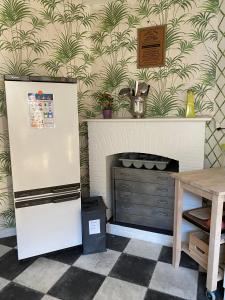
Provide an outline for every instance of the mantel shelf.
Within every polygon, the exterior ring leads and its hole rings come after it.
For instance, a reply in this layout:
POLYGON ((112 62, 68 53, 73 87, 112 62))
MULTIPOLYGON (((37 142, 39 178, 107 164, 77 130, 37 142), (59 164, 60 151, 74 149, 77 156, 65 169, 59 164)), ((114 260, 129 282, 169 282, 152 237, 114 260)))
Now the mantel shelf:
POLYGON ((189 118, 170 117, 162 118, 143 118, 139 119, 133 118, 117 118, 107 119, 99 118, 87 119, 84 121, 91 122, 166 122, 191 122, 207 122, 211 120, 213 118, 209 116, 201 116, 203 117, 189 118))

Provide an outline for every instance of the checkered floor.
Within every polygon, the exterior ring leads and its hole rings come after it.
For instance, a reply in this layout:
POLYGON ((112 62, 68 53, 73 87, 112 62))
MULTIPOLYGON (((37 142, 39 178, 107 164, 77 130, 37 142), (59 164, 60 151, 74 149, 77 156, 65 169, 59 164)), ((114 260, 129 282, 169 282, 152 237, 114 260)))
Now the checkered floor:
MULTIPOLYGON (((16 241, 15 237, 0 239, 0 300, 55 300, 59 299, 66 300, 87 300, 91 299, 100 300, 178 300, 184 299, 195 300, 206 299, 205 292, 205 286, 206 274, 198 271, 198 265, 186 255, 182 254, 180 268, 176 271, 171 264, 172 253, 171 248, 151 243, 112 235, 107 235, 107 252, 89 255, 82 255, 80 247, 72 248, 65 250, 18 262, 17 258, 16 241)), ((223 290, 219 286, 219 296, 217 300, 223 299, 223 290)))

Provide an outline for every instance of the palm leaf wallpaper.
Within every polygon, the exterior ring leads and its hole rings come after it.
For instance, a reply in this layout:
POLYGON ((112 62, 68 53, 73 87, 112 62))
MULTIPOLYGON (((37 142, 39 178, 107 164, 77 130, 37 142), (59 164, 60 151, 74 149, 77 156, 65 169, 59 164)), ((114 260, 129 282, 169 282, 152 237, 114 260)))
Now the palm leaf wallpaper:
MULTIPOLYGON (((198 114, 213 114, 213 107, 216 94, 215 82, 216 78, 217 54, 217 13, 219 5, 218 0, 113 0, 105 1, 57 0, 0 0, 0 74, 70 76, 78 78, 78 96, 80 127, 81 161, 82 188, 83 194, 88 194, 88 159, 87 126, 83 119, 99 117, 99 111, 94 98, 95 92, 106 91, 112 93, 114 97, 114 117, 129 117, 129 100, 118 97, 118 91, 123 87, 134 86, 135 79, 148 82, 151 87, 147 103, 146 117, 184 116, 186 90, 192 86, 196 96, 195 107, 198 114), (166 45, 166 62, 164 67, 145 69, 136 69, 136 58, 137 40, 136 36, 137 28, 161 24, 167 24, 166 45)), ((14 215, 11 191, 10 164, 5 99, 3 81, 0 82, 0 226, 5 227, 14 226, 14 215)), ((206 151, 206 157, 210 165, 210 157, 206 151)))

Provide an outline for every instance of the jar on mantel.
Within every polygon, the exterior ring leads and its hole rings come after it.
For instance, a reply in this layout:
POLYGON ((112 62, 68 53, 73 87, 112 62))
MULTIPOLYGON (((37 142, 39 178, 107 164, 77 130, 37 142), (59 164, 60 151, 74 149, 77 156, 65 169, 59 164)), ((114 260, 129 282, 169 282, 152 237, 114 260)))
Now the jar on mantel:
POLYGON ((186 117, 189 118, 194 118, 195 116, 194 100, 194 94, 192 89, 188 89, 187 92, 187 100, 186 113, 186 117))

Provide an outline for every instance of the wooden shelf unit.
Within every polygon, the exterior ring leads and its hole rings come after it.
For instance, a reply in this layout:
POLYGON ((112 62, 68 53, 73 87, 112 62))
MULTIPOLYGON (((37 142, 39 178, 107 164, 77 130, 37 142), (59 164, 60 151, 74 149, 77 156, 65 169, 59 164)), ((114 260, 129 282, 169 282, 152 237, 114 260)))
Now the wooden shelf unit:
MULTIPOLYGON (((189 249, 188 244, 189 243, 183 242, 182 245, 182 251, 184 252, 194 260, 195 260, 195 256, 193 255, 192 254, 189 249)), ((219 267, 217 281, 223 280, 224 276, 224 271, 225 265, 219 265, 219 267)), ((207 269, 205 269, 205 266, 198 262, 201 267, 207 271, 207 269)))
MULTIPOLYGON (((183 218, 189 222, 193 224, 205 232, 209 234, 210 232, 210 227, 206 225, 205 221, 201 220, 198 218, 190 215, 189 212, 191 211, 184 211, 183 214, 183 218)), ((225 233, 225 229, 223 229, 222 228, 221 233, 225 233)))
POLYGON ((177 173, 172 175, 175 180, 175 198, 174 221, 174 231, 173 254, 173 266, 178 269, 182 250, 193 258, 187 246, 183 245, 181 240, 183 211, 183 197, 184 191, 188 191, 198 196, 203 197, 211 201, 212 205, 211 212, 211 223, 209 235, 209 244, 207 270, 207 279, 206 286, 209 293, 213 293, 217 288, 217 281, 224 278, 223 270, 219 264, 221 233, 221 226, 223 214, 223 207, 225 200, 225 168, 213 168, 209 169, 205 169, 201 170, 177 173))

